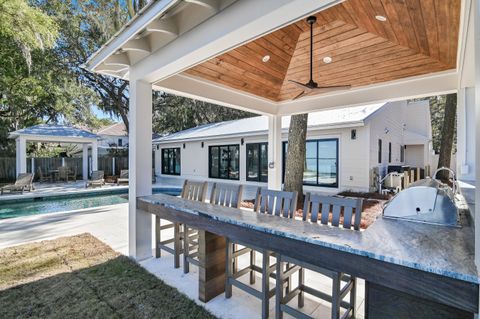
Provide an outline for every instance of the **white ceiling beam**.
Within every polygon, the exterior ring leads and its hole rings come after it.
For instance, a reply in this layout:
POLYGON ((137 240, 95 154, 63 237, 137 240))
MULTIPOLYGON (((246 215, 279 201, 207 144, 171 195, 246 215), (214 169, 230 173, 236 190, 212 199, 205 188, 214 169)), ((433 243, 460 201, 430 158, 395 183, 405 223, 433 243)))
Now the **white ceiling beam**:
POLYGON ((166 18, 162 19, 159 19, 154 21, 148 25, 147 24, 146 31, 149 32, 157 32, 166 34, 174 36, 178 36, 179 30, 178 32, 178 27, 175 21, 171 18, 166 18))
POLYGON ((226 87, 222 86, 212 82, 199 79, 179 74, 153 84, 153 90, 161 91, 190 98, 220 105, 263 115, 274 115, 277 111, 276 103, 259 97, 226 87))
POLYGON ((125 53, 118 53, 120 54, 116 54, 112 55, 104 61, 104 64, 107 65, 129 66, 130 66, 130 61, 128 55, 125 53))
POLYGON ((147 38, 143 37, 144 38, 130 40, 127 42, 122 46, 122 50, 127 51, 137 51, 141 52, 150 53, 151 51, 150 45, 147 38))
POLYGON ((198 5, 212 10, 218 11, 220 7, 220 0, 184 0, 185 2, 198 5))
POLYGON ((348 91, 338 92, 308 97, 292 101, 283 102, 278 105, 278 115, 286 115, 306 113, 327 109, 356 106, 377 103, 396 101, 442 94, 453 93, 457 91, 458 79, 458 73, 454 70, 420 76, 394 81, 382 83, 378 83, 364 87, 354 88, 348 91))
POLYGON ((291 23, 309 14, 326 8, 339 2, 338 0, 241 0, 235 2, 188 32, 182 34, 166 46, 158 50, 136 63, 130 74, 130 79, 135 80, 139 79, 152 83, 169 77, 213 57, 228 51, 236 47, 291 23))

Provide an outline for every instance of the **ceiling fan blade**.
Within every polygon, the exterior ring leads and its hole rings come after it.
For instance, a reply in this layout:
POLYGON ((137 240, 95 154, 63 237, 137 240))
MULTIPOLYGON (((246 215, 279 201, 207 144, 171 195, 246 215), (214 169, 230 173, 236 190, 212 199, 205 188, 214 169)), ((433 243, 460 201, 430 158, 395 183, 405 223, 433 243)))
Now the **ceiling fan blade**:
POLYGON ((295 100, 307 95, 308 95, 309 92, 303 91, 301 93, 291 99, 294 100, 295 100))
POLYGON ((288 80, 288 82, 289 82, 304 90, 311 90, 311 88, 304 83, 303 83, 296 81, 292 80, 288 80))

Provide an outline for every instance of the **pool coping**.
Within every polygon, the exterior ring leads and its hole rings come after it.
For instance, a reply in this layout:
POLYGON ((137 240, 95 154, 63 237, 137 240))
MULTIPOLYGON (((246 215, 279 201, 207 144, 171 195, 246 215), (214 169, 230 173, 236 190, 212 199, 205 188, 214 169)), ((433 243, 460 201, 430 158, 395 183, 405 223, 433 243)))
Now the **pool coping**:
MULTIPOLYGON (((47 193, 29 193, 10 195, 6 197, 0 197, 0 204, 5 204, 12 201, 28 201, 40 198, 60 198, 73 195, 85 195, 108 194, 127 194, 129 187, 127 184, 126 186, 111 186, 103 188, 82 188, 69 190, 59 191, 47 193)), ((152 190, 162 190, 181 191, 181 187, 177 187, 156 185, 152 185, 152 190)))

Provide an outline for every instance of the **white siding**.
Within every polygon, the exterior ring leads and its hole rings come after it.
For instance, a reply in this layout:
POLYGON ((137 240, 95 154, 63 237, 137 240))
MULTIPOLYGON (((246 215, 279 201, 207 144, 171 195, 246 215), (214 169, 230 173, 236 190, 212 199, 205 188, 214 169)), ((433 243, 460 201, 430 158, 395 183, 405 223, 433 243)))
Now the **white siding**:
MULTIPOLYGON (((303 187, 306 191, 336 193, 342 190, 353 190, 364 191, 368 190, 369 173, 368 170, 368 152, 364 152, 368 147, 368 130, 364 127, 357 127, 353 128, 349 128, 326 130, 308 130, 307 139, 314 139, 339 138, 339 188, 334 188, 307 186, 303 187), (351 140, 351 129, 357 129, 357 139, 351 140)), ((208 150, 210 145, 240 144, 240 181, 226 180, 220 180, 224 182, 238 182, 249 185, 259 185, 266 186, 266 183, 261 183, 246 181, 246 144, 251 143, 267 142, 267 135, 263 134, 255 137, 244 137, 244 143, 242 146, 240 137, 235 138, 213 139, 204 141, 204 148, 201 147, 201 141, 165 143, 159 144, 159 149, 155 151, 155 161, 156 175, 161 176, 161 149, 171 147, 181 147, 181 175, 176 178, 187 179, 215 181, 217 179, 208 179, 208 150)), ((288 135, 284 132, 282 140, 287 141, 288 135)), ((170 178, 175 176, 168 175, 170 178)))

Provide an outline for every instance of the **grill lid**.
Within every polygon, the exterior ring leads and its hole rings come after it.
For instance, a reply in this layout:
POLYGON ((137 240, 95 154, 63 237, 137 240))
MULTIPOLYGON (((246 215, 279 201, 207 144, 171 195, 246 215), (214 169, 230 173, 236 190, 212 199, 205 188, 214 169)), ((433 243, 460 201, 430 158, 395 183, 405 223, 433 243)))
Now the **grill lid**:
POLYGON ((435 179, 426 178, 413 183, 407 188, 399 193, 384 205, 383 216, 387 218, 399 219, 432 224, 454 226, 458 226, 458 209, 455 204, 455 194, 449 186, 435 179))

